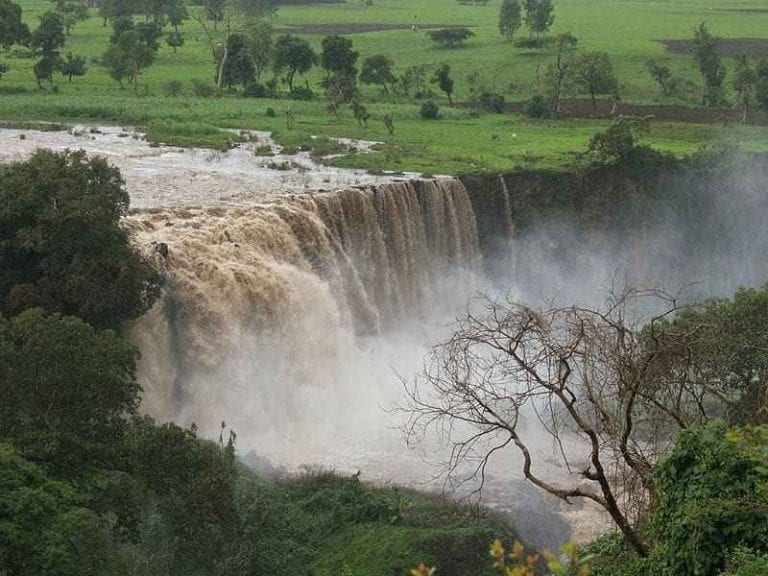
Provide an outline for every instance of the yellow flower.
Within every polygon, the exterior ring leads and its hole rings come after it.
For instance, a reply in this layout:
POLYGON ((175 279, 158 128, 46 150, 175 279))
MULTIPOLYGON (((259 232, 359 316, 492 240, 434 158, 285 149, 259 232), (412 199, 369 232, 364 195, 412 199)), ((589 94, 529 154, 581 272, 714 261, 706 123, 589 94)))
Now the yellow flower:
POLYGON ((495 539, 490 547, 489 553, 495 560, 494 567, 503 567, 505 563, 504 560, 505 554, 505 550, 500 539, 495 539))
POLYGON ((524 547, 519 541, 515 541, 513 545, 513 547, 512 551, 509 555, 513 558, 518 559, 522 558, 522 554, 524 549, 524 547))
POLYGON ((411 576, 433 576, 435 573, 435 567, 429 567, 422 562, 418 567, 411 570, 411 576))

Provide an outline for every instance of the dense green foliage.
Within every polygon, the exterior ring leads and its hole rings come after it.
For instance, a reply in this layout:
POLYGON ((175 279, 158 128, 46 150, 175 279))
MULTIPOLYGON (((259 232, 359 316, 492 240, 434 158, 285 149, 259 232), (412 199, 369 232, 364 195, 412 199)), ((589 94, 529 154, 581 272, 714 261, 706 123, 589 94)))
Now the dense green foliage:
POLYGON ((740 288, 731 299, 714 299, 683 311, 671 321, 663 325, 660 333, 656 335, 658 346, 667 350, 665 369, 669 374, 689 373, 691 378, 717 385, 732 401, 722 408, 733 423, 768 423, 768 312, 768 285, 761 288, 740 288), (687 355, 676 352, 687 350, 687 355))
POLYGON ((617 534, 605 536, 593 543, 587 550, 597 556, 594 562, 594 576, 716 576, 724 572, 736 576, 750 576, 763 573, 768 556, 768 469, 765 464, 768 429, 761 427, 730 430, 725 423, 715 421, 706 426, 685 431, 670 454, 661 464, 655 476, 659 491, 659 499, 654 508, 646 529, 655 547, 647 559, 638 559, 617 534))
POLYGON ((129 199, 119 172, 100 158, 88 159, 82 151, 58 153, 42 150, 35 153, 29 160, 0 167, 0 312, 11 315, 36 305, 50 311, 75 315, 97 326, 115 326, 119 321, 142 314, 154 300, 158 285, 156 272, 130 247, 126 232, 119 227, 118 221, 128 208, 129 199))

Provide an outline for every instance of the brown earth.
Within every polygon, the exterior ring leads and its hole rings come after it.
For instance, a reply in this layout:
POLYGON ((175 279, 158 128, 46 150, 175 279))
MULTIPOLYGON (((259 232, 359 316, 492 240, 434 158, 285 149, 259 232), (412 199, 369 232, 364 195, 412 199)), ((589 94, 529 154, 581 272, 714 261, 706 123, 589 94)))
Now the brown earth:
MULTIPOLYGON (((288 26, 283 29, 295 34, 312 34, 325 35, 338 34, 342 35, 347 34, 355 34, 395 30, 412 30, 412 24, 368 23, 361 23, 350 22, 346 23, 326 23, 310 24, 298 26, 288 26)), ((457 25, 416 23, 415 25, 417 30, 424 30, 465 27, 470 26, 457 25)))
MULTIPOLYGON (((617 115, 646 116, 653 116, 656 120, 663 121, 708 124, 741 123, 741 110, 734 108, 714 108, 677 105, 617 103, 615 110, 613 100, 598 100, 594 109, 590 100, 578 99, 568 99, 561 102, 561 115, 565 117, 586 118, 610 118, 617 115)), ((755 111, 750 111, 747 118, 747 123, 751 125, 764 126, 768 125, 768 113, 755 111)), ((508 105, 509 111, 520 112, 525 104, 515 102, 508 105)))
MULTIPOLYGON (((762 38, 722 38, 719 42, 720 53, 724 56, 729 57, 734 57, 743 54, 753 57, 768 57, 768 39, 762 38)), ((667 51, 677 54, 683 54, 690 55, 694 53, 694 44, 693 40, 687 39, 668 39, 660 41, 666 46, 667 51)))

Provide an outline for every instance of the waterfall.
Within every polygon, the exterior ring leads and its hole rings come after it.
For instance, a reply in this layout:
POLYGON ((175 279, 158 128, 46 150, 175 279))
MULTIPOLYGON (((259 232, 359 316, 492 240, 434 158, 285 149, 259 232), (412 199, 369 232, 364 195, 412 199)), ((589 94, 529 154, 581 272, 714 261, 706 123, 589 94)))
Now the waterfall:
MULTIPOLYGON (((309 195, 276 197, 265 203, 248 207, 162 208, 133 213, 124 222, 138 244, 146 248, 165 242, 168 256, 154 255, 167 277, 165 293, 152 310, 129 329, 130 336, 142 352, 139 377, 144 387, 144 410, 159 417, 194 421, 199 425, 211 425, 238 412, 242 418, 295 417, 302 403, 290 401, 290 394, 308 393, 322 395, 344 378, 359 340, 427 319, 448 294, 467 294, 481 261, 476 222, 467 190, 459 180, 444 179, 386 184, 378 187, 309 195)), ((348 392, 358 393, 366 384, 350 382, 348 392)))

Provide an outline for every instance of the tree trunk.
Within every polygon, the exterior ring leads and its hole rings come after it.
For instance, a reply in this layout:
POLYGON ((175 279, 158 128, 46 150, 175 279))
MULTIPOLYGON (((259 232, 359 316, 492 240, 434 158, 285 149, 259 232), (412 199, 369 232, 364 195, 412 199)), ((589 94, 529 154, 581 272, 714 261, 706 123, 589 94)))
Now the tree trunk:
POLYGON ((224 68, 227 60, 228 54, 228 36, 226 36, 224 40, 224 47, 221 61, 219 66, 217 78, 217 87, 220 92, 223 86, 223 80, 224 68))

